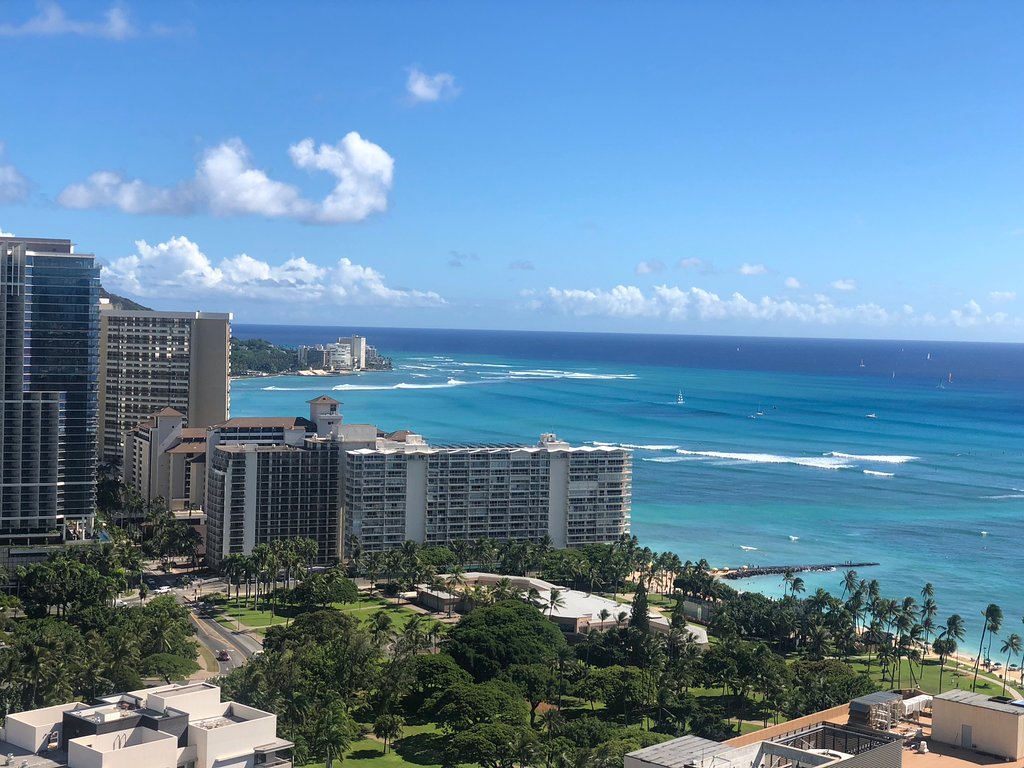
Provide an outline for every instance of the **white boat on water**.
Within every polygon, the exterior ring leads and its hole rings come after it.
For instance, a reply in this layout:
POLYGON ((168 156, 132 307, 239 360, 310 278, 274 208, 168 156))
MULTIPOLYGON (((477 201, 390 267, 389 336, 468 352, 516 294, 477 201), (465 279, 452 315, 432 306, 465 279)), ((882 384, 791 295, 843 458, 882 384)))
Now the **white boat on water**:
POLYGON ((866 418, 871 419, 877 419, 877 415, 876 414, 872 412, 873 413, 866 414, 866 418))
POLYGON ((680 389, 677 395, 676 404, 680 405, 685 404, 685 401, 684 396, 681 390, 680 389))
POLYGON ((789 538, 790 541, 795 542, 799 540, 799 538, 798 536, 790 535, 789 538))

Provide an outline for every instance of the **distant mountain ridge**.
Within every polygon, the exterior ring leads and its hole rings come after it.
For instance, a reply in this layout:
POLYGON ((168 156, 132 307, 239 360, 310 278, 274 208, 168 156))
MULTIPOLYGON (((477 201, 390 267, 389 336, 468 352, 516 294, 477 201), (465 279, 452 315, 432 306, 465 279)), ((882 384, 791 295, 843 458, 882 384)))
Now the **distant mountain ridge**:
POLYGON ((100 289, 100 297, 108 299, 113 309, 136 311, 152 311, 151 308, 144 306, 125 297, 108 292, 101 284, 100 289))

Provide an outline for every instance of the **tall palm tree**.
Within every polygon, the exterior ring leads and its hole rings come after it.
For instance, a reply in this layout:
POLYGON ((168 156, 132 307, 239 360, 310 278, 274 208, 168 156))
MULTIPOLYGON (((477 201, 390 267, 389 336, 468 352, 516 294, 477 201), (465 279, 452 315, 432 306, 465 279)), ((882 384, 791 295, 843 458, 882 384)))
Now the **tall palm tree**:
POLYGON ((459 589, 465 585, 466 581, 464 571, 461 567, 456 565, 451 570, 444 581, 446 590, 449 594, 448 605, 448 616, 451 617, 455 601, 454 597, 459 589))
POLYGON ((958 643, 963 641, 965 634, 965 627, 962 617, 958 614, 952 614, 947 620, 939 636, 942 641, 940 659, 939 693, 942 693, 942 677, 946 658, 956 653, 958 643))
POLYGON ((548 614, 549 620, 552 616, 553 610, 561 608, 566 605, 566 599, 563 590, 556 588, 552 588, 549 593, 547 604, 548 614))
POLYGON ((976 690, 977 680, 983 652, 985 647, 985 637, 986 633, 993 635, 1000 630, 1003 619, 1003 610, 996 604, 993 603, 988 605, 982 614, 984 621, 978 655, 975 661, 975 669, 972 687, 972 691, 976 690))
POLYGON ((792 579, 791 585, 792 595, 795 596, 799 593, 803 593, 805 590, 805 582, 801 577, 797 576, 792 579))
POLYGON ((1001 652, 1007 654, 1006 668, 1004 670, 1002 695, 1005 696, 1006 690, 1006 678, 1008 674, 1011 658, 1021 654, 1022 648, 1022 639, 1020 635, 1016 633, 1011 633, 1006 639, 1002 645, 1001 652))
POLYGON ((858 583, 858 575, 856 571, 852 569, 845 572, 842 582, 843 590, 839 600, 844 600, 847 593, 853 594, 856 591, 858 583))

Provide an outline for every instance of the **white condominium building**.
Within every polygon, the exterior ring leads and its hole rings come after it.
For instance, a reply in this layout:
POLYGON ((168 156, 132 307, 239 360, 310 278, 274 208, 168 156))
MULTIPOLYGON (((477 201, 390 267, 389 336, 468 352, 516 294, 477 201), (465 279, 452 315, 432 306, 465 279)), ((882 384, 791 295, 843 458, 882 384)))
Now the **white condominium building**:
POLYGON ((546 433, 535 446, 509 445, 429 446, 419 435, 403 432, 380 439, 374 447, 345 451, 345 494, 346 534, 356 537, 366 551, 392 550, 406 540, 439 545, 458 539, 539 540, 548 535, 556 547, 573 547, 614 541, 629 531, 632 459, 630 451, 607 446, 572 446, 546 433))
POLYGON ((91 704, 73 702, 8 715, 0 739, 0 754, 12 765, 33 768, 254 768, 258 766, 291 768, 291 759, 277 753, 290 751, 294 744, 276 736, 276 715, 234 702, 221 702, 219 687, 208 683, 174 684, 100 697, 91 704))
POLYGON ((126 433, 165 407, 180 412, 189 428, 204 428, 226 421, 229 410, 231 314, 197 312, 128 311, 104 308, 100 315, 100 362, 99 387, 101 457, 108 460, 122 457, 126 433))

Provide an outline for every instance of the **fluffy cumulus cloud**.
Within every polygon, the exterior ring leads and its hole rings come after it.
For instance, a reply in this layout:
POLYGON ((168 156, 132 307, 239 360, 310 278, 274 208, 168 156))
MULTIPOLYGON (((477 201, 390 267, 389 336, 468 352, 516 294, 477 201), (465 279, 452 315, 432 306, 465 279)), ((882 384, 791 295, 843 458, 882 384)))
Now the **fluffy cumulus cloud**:
POLYGON ((15 237, 14 233, 8 232, 3 231, 2 227, 0 227, 0 237, 15 237))
POLYGON ((59 194, 58 201, 63 207, 81 209, 113 207, 132 214, 187 214, 205 210, 217 216, 255 215, 273 218, 287 217, 310 223, 330 224, 359 221, 386 209, 394 171, 394 161, 381 147, 364 139, 357 132, 350 132, 336 144, 317 144, 309 137, 289 147, 289 155, 294 165, 302 170, 326 172, 335 178, 335 185, 324 200, 308 200, 296 186, 272 179, 266 172, 255 166, 250 151, 240 139, 232 139, 207 150, 200 158, 193 179, 169 187, 155 186, 138 179, 126 179, 112 171, 99 171, 83 182, 70 185, 59 194))
POLYGON ((56 2, 44 2, 39 5, 38 13, 19 24, 5 23, 0 25, 0 37, 47 36, 72 35, 105 38, 113 40, 124 40, 135 35, 136 31, 124 9, 115 5, 103 13, 99 20, 76 20, 69 17, 56 2))
POLYGON ((298 256, 276 265, 256 259, 244 253, 214 263, 195 243, 182 235, 154 245, 137 240, 135 253, 115 260, 102 268, 102 280, 106 287, 138 296, 191 297, 200 294, 280 301, 296 300, 346 305, 415 306, 439 306, 447 302, 436 292, 393 288, 387 285, 383 275, 372 268, 342 258, 333 266, 320 266, 298 256))
POLYGON ((763 264, 752 264, 744 262, 739 269, 739 274, 746 276, 753 276, 766 274, 768 270, 763 264))
POLYGON ((874 326, 899 326, 916 327, 929 326, 1022 325, 1022 321, 1003 313, 985 314, 980 306, 973 301, 942 316, 928 315, 918 316, 908 304, 894 310, 873 303, 839 304, 822 295, 817 295, 812 302, 769 296, 750 298, 739 292, 723 295, 698 287, 657 286, 646 292, 635 286, 619 285, 609 289, 548 288, 545 292, 531 292, 525 296, 528 308, 535 311, 547 310, 580 317, 644 318, 671 321, 721 321, 738 320, 767 322, 780 321, 829 326, 841 323, 874 326))
POLYGON ((4 144, 0 141, 0 204, 18 202, 27 198, 29 193, 29 183, 26 177, 13 165, 3 163, 4 144))
POLYGON ((1017 295, 1015 291, 1009 290, 1011 291, 992 291, 989 295, 992 300, 998 302, 1007 302, 1015 300, 1017 295))
POLYGON ((442 72, 434 74, 427 74, 417 67, 413 67, 409 69, 406 85, 407 94, 412 103, 431 102, 454 98, 459 95, 461 89, 457 86, 453 75, 442 72))
POLYGON ((839 279, 834 281, 829 285, 836 290, 843 291, 852 291, 856 289, 857 285, 856 281, 852 279, 839 279))
POLYGON ((658 273, 662 272, 666 266, 659 260, 653 259, 651 260, 645 260, 641 261, 636 265, 635 270, 636 274, 640 275, 658 273))
POLYGON ((801 283, 796 277, 790 276, 785 279, 785 286, 790 289, 798 289, 802 287, 801 283))

